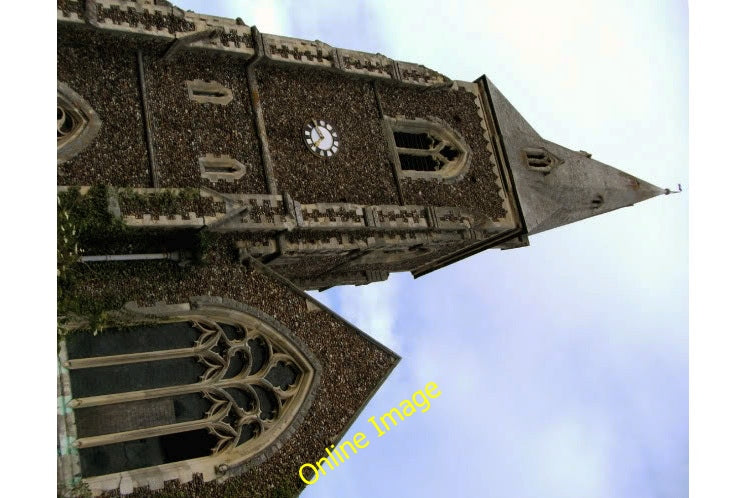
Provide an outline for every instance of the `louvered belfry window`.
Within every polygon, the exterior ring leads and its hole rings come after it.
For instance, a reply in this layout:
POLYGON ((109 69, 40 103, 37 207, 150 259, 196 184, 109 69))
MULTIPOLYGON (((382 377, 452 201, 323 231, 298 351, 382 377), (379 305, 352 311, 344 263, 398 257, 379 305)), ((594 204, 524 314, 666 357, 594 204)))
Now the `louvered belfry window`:
POLYGON ((522 149, 522 159, 525 165, 530 169, 544 174, 548 174, 556 167, 562 164, 564 162, 544 148, 540 147, 526 147, 522 149))
POLYGON ((393 139, 393 145, 396 151, 397 165, 403 176, 415 178, 454 181, 461 179, 468 168, 469 149, 459 135, 444 123, 420 119, 416 120, 410 120, 386 118, 386 122, 390 129, 393 139))
POLYGON ((542 168, 550 166, 552 164, 552 160, 547 152, 543 150, 531 149, 526 152, 527 160, 529 166, 536 168, 542 168))

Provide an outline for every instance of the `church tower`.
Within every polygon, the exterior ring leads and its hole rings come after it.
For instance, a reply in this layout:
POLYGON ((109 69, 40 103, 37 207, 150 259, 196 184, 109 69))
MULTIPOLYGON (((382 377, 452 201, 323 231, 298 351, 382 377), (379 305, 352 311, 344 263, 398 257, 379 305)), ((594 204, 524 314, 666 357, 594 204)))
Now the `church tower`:
POLYGON ((626 206, 666 192, 645 182, 592 159, 588 153, 567 150, 540 137, 486 76, 473 82, 455 81, 423 66, 310 41, 267 34, 233 21, 185 12, 164 2, 145 0, 134 2, 107 1, 95 2, 66 2, 60 20, 58 104, 58 181, 61 186, 109 184, 111 211, 129 227, 147 230, 202 231, 233 234, 241 261, 260 260, 307 290, 342 284, 361 284, 386 279, 390 272, 408 271, 417 277, 488 248, 509 248, 529 244, 526 236, 626 206), (165 193, 176 199, 167 206, 158 205, 165 193))
MULTIPOLYGON (((455 80, 421 65, 310 41, 263 33, 241 21, 186 12, 164 0, 58 0, 57 133, 58 221, 59 401, 59 472, 67 486, 82 479, 96 492, 118 489, 125 494, 140 486, 158 490, 170 481, 188 482, 196 475, 219 484, 238 476, 267 487, 298 489, 297 465, 323 457, 325 447, 339 440, 398 362, 398 356, 305 294, 303 290, 386 280, 390 272, 407 271, 418 277, 490 248, 508 249, 529 245, 528 236, 669 192, 540 137, 485 75, 472 82, 455 80), (85 329, 95 334, 70 334, 85 329)), ((207 487, 204 496, 216 496, 224 491, 207 487)))

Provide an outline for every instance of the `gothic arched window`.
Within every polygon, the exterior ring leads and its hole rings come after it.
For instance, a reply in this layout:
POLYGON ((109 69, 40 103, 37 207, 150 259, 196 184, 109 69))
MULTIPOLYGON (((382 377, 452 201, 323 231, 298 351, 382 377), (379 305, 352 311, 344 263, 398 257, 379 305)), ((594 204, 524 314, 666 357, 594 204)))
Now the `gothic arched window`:
POLYGON ((87 102, 67 85, 58 81, 57 92, 57 150, 58 164, 67 161, 76 155, 91 143, 97 134, 101 126, 100 118, 87 102))
POLYGON ((292 422, 309 408, 315 375, 314 360, 281 324, 255 310, 250 313, 214 304, 158 322, 105 330, 96 336, 83 333, 74 334, 64 343, 65 357, 61 363, 69 378, 72 416, 75 433, 71 444, 77 451, 81 476, 91 488, 99 490, 116 489, 124 475, 136 486, 150 484, 156 474, 162 482, 201 472, 205 481, 234 475, 240 466, 260 454, 274 451, 275 443, 290 436, 292 422))
POLYGON ((386 118, 385 122, 394 151, 395 163, 401 176, 420 179, 431 179, 451 183, 462 179, 469 168, 470 150, 461 136, 442 121, 432 118, 428 121, 420 119, 413 120, 386 118))

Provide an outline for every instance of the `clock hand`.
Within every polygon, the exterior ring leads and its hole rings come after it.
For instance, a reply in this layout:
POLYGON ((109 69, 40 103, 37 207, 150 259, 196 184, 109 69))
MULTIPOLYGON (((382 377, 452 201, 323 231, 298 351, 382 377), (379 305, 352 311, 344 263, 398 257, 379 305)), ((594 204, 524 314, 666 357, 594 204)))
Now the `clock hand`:
POLYGON ((324 137, 322 133, 318 127, 318 122, 317 124, 316 120, 313 120, 314 128, 316 131, 319 137, 319 140, 313 144, 316 146, 318 142, 320 142, 324 137))

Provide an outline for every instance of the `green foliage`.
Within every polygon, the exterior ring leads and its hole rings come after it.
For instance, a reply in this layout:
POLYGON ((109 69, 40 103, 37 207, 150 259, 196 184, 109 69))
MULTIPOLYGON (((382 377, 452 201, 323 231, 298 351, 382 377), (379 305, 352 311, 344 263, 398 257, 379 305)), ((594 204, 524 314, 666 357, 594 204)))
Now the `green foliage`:
POLYGON ((204 264, 206 261, 206 256, 210 250, 215 247, 220 237, 217 233, 206 230, 200 230, 197 234, 197 241, 195 245, 194 256, 194 261, 198 264, 204 264))
MULTIPOLYGON (((58 274, 57 285, 58 327, 58 338, 87 323, 85 328, 95 333, 113 324, 109 312, 123 306, 122 297, 116 289, 95 284, 96 278, 105 278, 112 265, 79 262, 82 254, 91 255, 180 252, 191 253, 195 262, 199 264, 205 260, 207 254, 216 247, 219 238, 216 234, 203 230, 153 230, 127 227, 122 220, 109 213, 109 197, 112 192, 105 186, 92 186, 84 196, 76 187, 58 194, 58 274), (95 293, 87 292, 84 287, 90 286, 99 290, 95 293)), ((129 189, 118 192, 119 202, 131 202, 130 206, 142 206, 146 212, 162 212, 173 214, 173 210, 196 205, 200 200, 199 189, 183 189, 179 191, 163 190, 153 195, 143 195, 129 189)))
POLYGON ((196 211, 200 200, 199 190, 195 188, 189 188, 181 189, 177 192, 169 189, 165 189, 155 193, 143 194, 135 192, 133 189, 129 188, 119 192, 119 198, 122 205, 126 207, 126 212, 139 213, 147 213, 158 216, 163 215, 171 215, 188 211, 187 206, 193 206, 196 211))
POLYGON ((100 296, 96 298, 80 299, 75 292, 76 286, 85 274, 91 271, 90 267, 80 262, 79 258, 86 253, 106 253, 106 248, 114 248, 128 237, 128 229, 108 211, 108 195, 106 186, 94 186, 83 196, 76 187, 58 194, 58 266, 57 273, 58 339, 67 334, 73 322, 88 322, 94 331, 102 330, 108 321, 107 310, 117 309, 120 305, 113 296, 100 296))
POLYGON ((79 189, 70 189, 59 194, 58 211, 67 212, 70 220, 78 229, 80 245, 85 246, 97 241, 121 238, 125 230, 125 225, 108 211, 108 195, 106 186, 92 186, 86 195, 81 195, 79 189))
POLYGON ((296 498, 300 493, 301 489, 298 489, 289 482, 285 481, 279 486, 274 488, 269 498, 296 498))
POLYGON ((68 487, 63 484, 58 483, 58 498, 92 498, 92 493, 89 488, 88 484, 81 480, 71 487, 68 487))
POLYGON ((82 251, 78 244, 79 228, 75 225, 75 220, 70 218, 70 211, 61 207, 61 200, 58 196, 57 252, 57 276, 64 278, 69 270, 78 260, 82 251))

